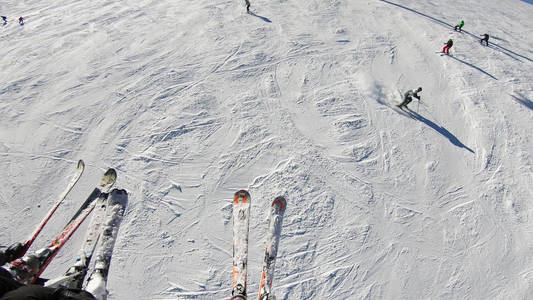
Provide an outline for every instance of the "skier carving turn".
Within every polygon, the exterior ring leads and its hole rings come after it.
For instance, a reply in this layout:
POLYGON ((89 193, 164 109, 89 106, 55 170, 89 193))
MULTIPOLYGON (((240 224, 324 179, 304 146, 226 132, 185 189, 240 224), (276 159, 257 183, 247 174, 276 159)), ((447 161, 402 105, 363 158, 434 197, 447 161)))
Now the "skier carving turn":
POLYGON ((402 103, 398 105, 397 106, 402 109, 403 109, 403 107, 409 108, 408 107, 407 105, 413 100, 412 97, 414 97, 418 99, 420 102, 421 96, 417 94, 420 93, 422 91, 422 87, 420 87, 417 89, 407 91, 404 95, 404 99, 402 103))

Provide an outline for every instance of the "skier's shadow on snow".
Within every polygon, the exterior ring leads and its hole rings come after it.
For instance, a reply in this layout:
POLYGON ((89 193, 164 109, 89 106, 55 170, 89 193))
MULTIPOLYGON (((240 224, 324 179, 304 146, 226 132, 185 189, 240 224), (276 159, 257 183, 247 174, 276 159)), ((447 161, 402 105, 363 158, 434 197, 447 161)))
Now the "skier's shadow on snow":
POLYGON ((273 22, 269 19, 265 17, 261 16, 258 15, 250 11, 249 14, 258 18, 266 22, 271 23, 273 22))
POLYGON ((454 26, 448 23, 431 16, 428 15, 417 11, 408 7, 385 0, 380 0, 380 1, 399 7, 410 11, 417 14, 421 15, 434 21, 437 23, 447 27, 454 28, 454 26))
POLYGON ((497 78, 480 68, 472 64, 458 58, 454 56, 450 55, 446 55, 446 56, 458 61, 475 69, 479 71, 496 80, 498 80, 497 78))
POLYGON ((407 110, 407 115, 417 120, 422 122, 442 135, 447 138, 448 138, 451 143, 456 146, 467 150, 472 153, 475 153, 472 149, 465 145, 454 135, 446 129, 445 128, 438 125, 432 121, 426 118, 411 110, 407 110))
POLYGON ((530 100, 524 97, 523 95, 519 94, 517 94, 521 97, 519 97, 512 95, 510 96, 513 98, 518 102, 523 105, 530 109, 531 110, 533 110, 533 101, 530 100))
POLYGON ((511 54, 504 51, 500 49, 498 49, 495 45, 494 47, 494 43, 490 42, 488 46, 490 48, 500 52, 501 53, 508 56, 513 59, 520 62, 520 59, 519 59, 511 54))
POLYGON ((507 55, 511 56, 511 54, 517 56, 518 56, 531 62, 533 62, 533 60, 527 57, 512 51, 501 46, 493 42, 490 42, 489 45, 492 46, 491 48, 498 50, 507 55))
MULTIPOLYGON (((525 56, 508 49, 497 44, 492 41, 490 41, 488 46, 492 49, 499 51, 504 54, 516 60, 520 61, 519 59, 514 56, 520 57, 527 60, 531 62, 533 62, 533 60, 525 56)), ((462 30, 462 32, 467 34, 471 36, 473 38, 478 41, 480 41, 480 37, 465 30, 462 30)), ((506 41, 498 37, 492 36, 489 38, 492 40, 497 40, 501 41, 506 42, 506 41)))
POLYGON ((492 40, 496 40, 506 42, 508 41, 504 39, 494 35, 491 35, 490 38, 492 40))

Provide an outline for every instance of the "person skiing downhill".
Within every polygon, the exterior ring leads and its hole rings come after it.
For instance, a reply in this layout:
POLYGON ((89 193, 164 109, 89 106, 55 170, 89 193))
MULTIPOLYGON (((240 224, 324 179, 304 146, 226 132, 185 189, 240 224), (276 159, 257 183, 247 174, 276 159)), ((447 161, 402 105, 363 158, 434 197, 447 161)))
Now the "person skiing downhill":
POLYGON ((2 19, 4 23, 4 26, 7 22, 7 17, 5 16, 1 16, 2 19))
POLYGON ((250 11, 249 8, 250 10, 250 4, 249 0, 245 0, 246 10, 247 8, 247 13, 251 12, 250 11))
POLYGON ((443 53, 449 54, 449 50, 453 45, 453 40, 451 39, 449 39, 445 45, 442 50, 442 54, 443 53))
POLYGON ((489 42, 489 36, 486 32, 483 36, 482 34, 483 38, 480 41, 480 42, 482 45, 484 41, 485 42, 487 47, 489 43, 488 40, 489 42))
POLYGON ((422 91, 422 87, 417 88, 419 89, 410 90, 404 94, 404 99, 402 103, 398 105, 396 105, 400 108, 404 107, 408 108, 407 104, 408 105, 413 99, 411 98, 414 97, 418 99, 420 102, 421 96, 417 94, 420 93, 422 91))
POLYGON ((461 22, 454 27, 454 30, 457 31, 462 32, 462 27, 464 26, 464 22, 462 19, 461 22))
POLYGON ((24 25, 24 18, 21 16, 19 19, 19 23, 20 25, 24 25))

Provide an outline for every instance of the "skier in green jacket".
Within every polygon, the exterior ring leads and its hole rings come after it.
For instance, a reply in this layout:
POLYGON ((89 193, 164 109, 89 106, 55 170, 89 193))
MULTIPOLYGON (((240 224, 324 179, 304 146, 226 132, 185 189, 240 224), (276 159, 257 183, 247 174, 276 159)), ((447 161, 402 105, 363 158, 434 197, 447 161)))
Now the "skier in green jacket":
POLYGON ((454 30, 457 31, 461 32, 462 30, 463 25, 464 27, 464 22, 462 19, 461 22, 454 27, 454 30))

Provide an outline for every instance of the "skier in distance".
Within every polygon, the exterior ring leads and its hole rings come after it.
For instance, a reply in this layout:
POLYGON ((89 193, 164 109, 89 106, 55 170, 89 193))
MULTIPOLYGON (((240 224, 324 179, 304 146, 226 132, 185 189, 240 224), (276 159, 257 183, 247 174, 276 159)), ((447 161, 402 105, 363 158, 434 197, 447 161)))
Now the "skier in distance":
POLYGON ((489 36, 486 32, 483 36, 482 34, 483 38, 480 41, 480 42, 482 45, 484 41, 485 42, 487 47, 489 43, 488 40, 489 42, 489 36))
POLYGON ((422 91, 422 87, 420 87, 417 89, 407 91, 404 95, 404 99, 402 103, 398 105, 397 106, 402 109, 402 107, 404 107, 408 108, 407 104, 408 105, 413 99, 411 98, 414 97, 418 99, 420 102, 421 96, 417 94, 420 93, 422 91))
POLYGON ((461 22, 454 27, 454 30, 457 31, 462 32, 462 27, 464 26, 464 22, 462 19, 461 22))
POLYGON ((443 53, 449 54, 449 50, 453 45, 453 41, 454 40, 450 39, 445 43, 445 45, 442 50, 442 54, 443 53))
POLYGON ((7 22, 7 17, 5 16, 1 16, 2 19, 4 23, 4 26, 7 22))
POLYGON ((19 19, 19 23, 20 25, 24 25, 24 18, 21 16, 19 19))
POLYGON ((251 12, 250 11, 249 8, 250 10, 250 4, 249 0, 245 0, 246 10, 247 8, 247 13, 251 12))

